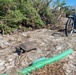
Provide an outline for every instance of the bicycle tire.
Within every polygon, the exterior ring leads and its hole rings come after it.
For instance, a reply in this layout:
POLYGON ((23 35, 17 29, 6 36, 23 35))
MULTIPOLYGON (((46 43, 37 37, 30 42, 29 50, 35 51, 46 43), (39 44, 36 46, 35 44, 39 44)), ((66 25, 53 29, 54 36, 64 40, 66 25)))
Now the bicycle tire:
POLYGON ((74 20, 72 18, 68 18, 68 19, 65 26, 65 32, 66 36, 68 36, 72 35, 72 34, 74 31, 74 20))

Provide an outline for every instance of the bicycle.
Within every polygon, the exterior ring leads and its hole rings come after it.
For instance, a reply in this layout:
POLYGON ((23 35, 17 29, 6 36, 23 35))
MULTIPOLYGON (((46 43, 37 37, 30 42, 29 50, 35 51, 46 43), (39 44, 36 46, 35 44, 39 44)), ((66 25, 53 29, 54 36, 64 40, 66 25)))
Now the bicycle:
POLYGON ((66 36, 70 36, 71 35, 75 32, 76 32, 75 27, 76 29, 76 14, 74 14, 69 16, 68 15, 68 19, 65 26, 65 32, 66 36))

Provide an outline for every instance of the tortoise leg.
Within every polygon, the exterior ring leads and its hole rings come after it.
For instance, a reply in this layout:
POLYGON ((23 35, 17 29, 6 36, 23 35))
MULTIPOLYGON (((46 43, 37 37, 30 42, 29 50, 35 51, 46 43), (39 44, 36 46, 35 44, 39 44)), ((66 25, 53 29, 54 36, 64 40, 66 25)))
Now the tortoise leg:
POLYGON ((21 53, 25 53, 25 50, 24 50, 21 48, 20 47, 21 53))
POLYGON ((13 53, 17 53, 19 56, 21 54, 21 50, 20 47, 16 47, 16 51, 13 53))

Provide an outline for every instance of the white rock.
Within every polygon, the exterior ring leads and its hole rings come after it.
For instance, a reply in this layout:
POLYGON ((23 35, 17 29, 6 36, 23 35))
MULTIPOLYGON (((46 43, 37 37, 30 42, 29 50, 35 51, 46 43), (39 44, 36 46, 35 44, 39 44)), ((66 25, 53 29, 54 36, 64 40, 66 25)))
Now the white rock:
POLYGON ((0 59, 0 65, 4 65, 5 61, 0 59))
POLYGON ((73 56, 71 55, 68 56, 70 57, 68 58, 73 59, 73 56))
POLYGON ((10 44, 5 40, 0 40, 0 46, 1 48, 5 48, 9 46, 10 44))
POLYGON ((5 61, 0 59, 0 71, 5 69, 4 65, 5 63, 5 61))

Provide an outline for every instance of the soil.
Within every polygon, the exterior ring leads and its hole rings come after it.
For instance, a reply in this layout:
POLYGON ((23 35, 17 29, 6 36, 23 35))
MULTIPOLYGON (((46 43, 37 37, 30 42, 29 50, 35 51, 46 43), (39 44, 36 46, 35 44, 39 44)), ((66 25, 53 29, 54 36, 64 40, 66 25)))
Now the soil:
POLYGON ((65 62, 56 62, 56 63, 49 65, 46 66, 42 69, 37 70, 37 71, 32 73, 32 75, 65 75, 65 70, 61 67, 63 67, 63 63, 65 62))
MULTIPOLYGON (((40 29, 32 31, 22 32, 17 33, 9 35, 3 35, 5 36, 0 35, 0 75, 4 73, 8 74, 9 75, 16 75, 15 73, 20 70, 26 67, 34 61, 42 57, 51 57, 56 55, 70 48, 74 49, 73 50, 73 53, 69 55, 65 58, 59 62, 57 62, 53 64, 45 66, 43 69, 40 69, 36 72, 33 71, 33 73, 29 75, 76 75, 76 35, 75 33, 72 35, 68 37, 65 36, 64 29, 65 26, 63 22, 62 26, 61 24, 56 26, 55 29, 40 29), (19 54, 15 53, 16 49, 16 47, 23 43, 25 43, 26 42, 32 42, 37 46, 37 50, 33 50, 29 52, 21 53, 21 55, 17 55, 19 54)), ((65 17, 64 20, 66 21, 65 17)))

